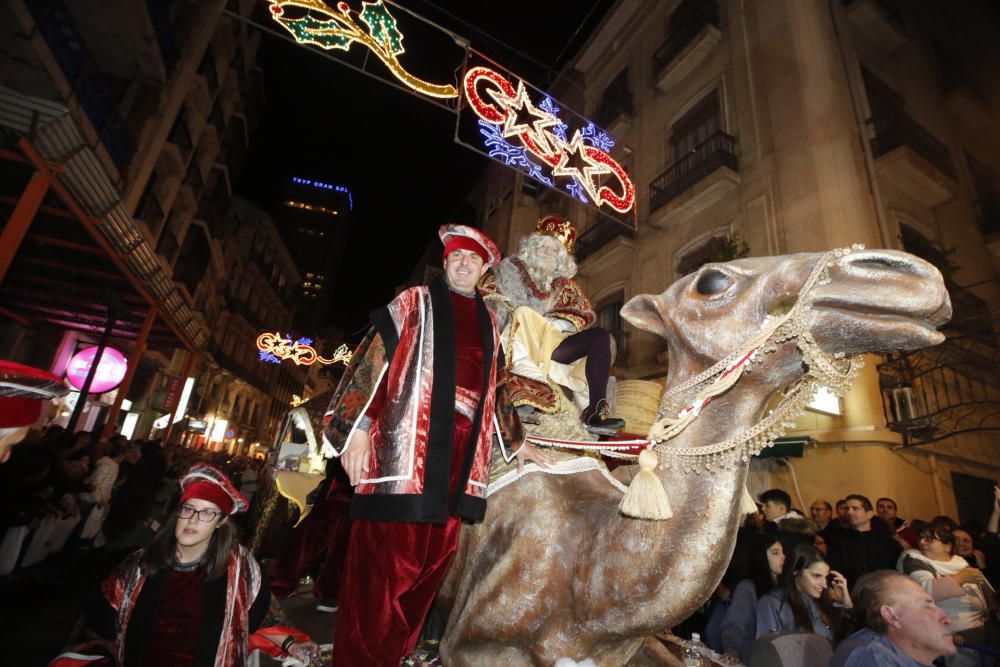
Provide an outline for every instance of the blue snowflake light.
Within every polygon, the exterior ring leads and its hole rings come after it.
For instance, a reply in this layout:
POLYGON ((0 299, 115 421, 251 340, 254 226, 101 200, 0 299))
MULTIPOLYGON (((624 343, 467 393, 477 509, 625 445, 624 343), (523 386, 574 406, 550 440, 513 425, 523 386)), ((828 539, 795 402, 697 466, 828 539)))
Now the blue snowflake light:
POLYGON ((565 189, 571 193, 577 199, 586 204, 592 203, 591 201, 582 187, 575 179, 563 185, 565 189))
POLYGON ((268 362, 278 364, 282 363, 280 359, 272 353, 265 350, 259 350, 259 360, 263 362, 268 362))
POLYGON ((516 167, 526 171, 529 176, 547 185, 552 186, 552 180, 541 172, 543 167, 529 158, 530 153, 525 147, 515 146, 506 141, 502 135, 499 126, 479 120, 478 124, 486 146, 489 150, 488 156, 502 161, 509 166, 516 167))
POLYGON ((615 145, 614 140, 603 130, 596 127, 593 122, 588 122, 581 132, 581 138, 589 144, 609 154, 615 145))
MULTIPOLYGON (((539 106, 540 109, 557 117, 560 111, 559 107, 555 105, 554 101, 550 97, 546 96, 542 103, 539 106)), ((552 127, 552 131, 558 138, 564 142, 568 141, 567 137, 568 125, 560 120, 559 125, 552 127)))

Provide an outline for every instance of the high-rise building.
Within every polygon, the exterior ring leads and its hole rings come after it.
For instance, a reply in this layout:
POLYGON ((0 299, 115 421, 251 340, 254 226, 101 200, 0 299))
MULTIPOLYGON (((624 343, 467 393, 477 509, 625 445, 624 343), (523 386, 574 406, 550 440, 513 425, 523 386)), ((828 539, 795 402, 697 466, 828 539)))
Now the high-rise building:
POLYGON ((963 521, 985 516, 996 471, 995 435, 1000 411, 996 317, 1000 309, 1000 206, 1000 125, 990 120, 1000 116, 1000 28, 994 5, 978 0, 933 3, 892 0, 841 0, 837 2, 773 2, 769 0, 622 0, 615 5, 560 78, 583 87, 550 92, 605 126, 619 143, 613 155, 627 167, 636 185, 636 230, 503 168, 490 168, 472 197, 484 229, 509 252, 542 214, 556 211, 572 219, 581 231, 577 245, 578 277, 604 324, 618 339, 617 377, 663 380, 670 360, 665 340, 624 323, 618 311, 633 295, 662 292, 668 285, 710 261, 725 261, 743 253, 763 256, 825 250, 855 244, 910 251, 936 264, 945 276, 955 310, 945 343, 926 350, 871 359, 847 398, 801 417, 793 434, 816 444, 788 466, 771 466, 765 458, 751 464, 751 489, 779 486, 802 491, 795 504, 857 492, 895 497, 904 516, 952 515, 963 521))
POLYGON ((301 283, 295 321, 302 332, 317 337, 325 326, 332 304, 336 270, 344 251, 354 204, 351 192, 347 187, 295 175, 289 181, 284 191, 284 197, 274 217, 301 277, 301 283))

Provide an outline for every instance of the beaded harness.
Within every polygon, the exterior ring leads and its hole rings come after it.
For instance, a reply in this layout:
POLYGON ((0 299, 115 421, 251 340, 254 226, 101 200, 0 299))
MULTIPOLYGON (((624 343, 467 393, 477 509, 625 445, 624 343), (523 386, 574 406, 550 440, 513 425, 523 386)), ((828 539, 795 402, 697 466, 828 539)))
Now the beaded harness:
POLYGON ((816 287, 830 283, 829 266, 865 246, 857 245, 830 251, 820 257, 800 290, 796 301, 784 314, 767 316, 761 330, 734 352, 702 372, 665 392, 648 439, 594 443, 551 439, 529 436, 527 441, 544 446, 597 451, 610 457, 632 460, 638 455, 621 451, 638 447, 651 447, 665 467, 678 466, 685 472, 698 472, 728 465, 737 461, 744 462, 770 445, 788 429, 795 425, 794 419, 804 411, 807 403, 819 389, 824 387, 839 397, 844 396, 863 366, 860 357, 847 357, 843 353, 827 354, 821 350, 809 330, 808 321, 816 287), (678 435, 699 416, 703 407, 733 386, 745 372, 750 372, 753 366, 762 362, 762 354, 775 353, 780 344, 795 340, 808 370, 786 392, 777 406, 748 429, 722 441, 695 447, 670 447, 664 443, 678 435), (677 408, 681 396, 699 388, 693 398, 677 408))

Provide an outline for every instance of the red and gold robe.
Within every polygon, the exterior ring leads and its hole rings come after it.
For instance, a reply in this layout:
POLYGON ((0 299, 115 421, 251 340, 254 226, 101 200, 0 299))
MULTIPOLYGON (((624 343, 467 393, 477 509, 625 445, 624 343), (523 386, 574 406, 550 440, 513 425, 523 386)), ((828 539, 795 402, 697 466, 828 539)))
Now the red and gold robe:
POLYGON ((503 341, 510 372, 507 391, 514 406, 528 405, 544 412, 554 412, 558 406, 556 393, 560 384, 585 400, 587 388, 583 362, 565 366, 550 363, 551 353, 565 337, 589 328, 596 322, 596 313, 577 282, 571 278, 557 277, 547 290, 534 281, 524 263, 518 257, 508 257, 484 275, 480 287, 489 306, 496 314, 500 329, 503 333, 503 341))
MULTIPOLYGON (((227 568, 226 581, 225 613, 214 662, 215 667, 241 667, 245 664, 248 653, 249 621, 249 610, 261 589, 261 574, 259 565, 247 549, 238 544, 232 554, 227 568)), ((115 643, 117 664, 125 664, 126 639, 132 615, 147 579, 139 566, 142 551, 128 557, 102 584, 102 594, 116 613, 115 626, 115 643)))
MULTIPOLYGON (((358 417, 366 411, 384 374, 388 377, 382 407, 370 430, 373 454, 370 473, 356 486, 351 518, 442 524, 450 514, 478 522, 485 513, 485 494, 489 471, 493 435, 496 431, 495 404, 499 336, 493 315, 477 293, 476 299, 479 331, 482 343, 484 370, 479 400, 472 416, 471 446, 465 448, 466 459, 455 497, 448 498, 449 477, 456 407, 456 343, 450 290, 441 276, 429 285, 405 289, 387 307, 372 313, 375 335, 363 342, 365 359, 349 370, 350 378, 335 394, 324 436, 325 446, 339 455, 344 452, 358 417)), ((506 458, 511 450, 498 432, 506 458)))

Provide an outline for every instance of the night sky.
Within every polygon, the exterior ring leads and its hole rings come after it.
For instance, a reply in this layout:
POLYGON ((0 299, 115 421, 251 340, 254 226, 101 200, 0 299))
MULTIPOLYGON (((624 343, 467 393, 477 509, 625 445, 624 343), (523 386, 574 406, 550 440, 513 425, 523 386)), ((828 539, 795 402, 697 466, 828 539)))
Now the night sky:
MULTIPOLYGON (((395 287, 405 281, 439 226, 446 222, 472 223, 472 213, 462 200, 479 179, 488 159, 453 141, 455 114, 298 46, 264 32, 257 63, 264 69, 265 103, 236 192, 271 211, 278 209, 284 184, 294 175, 346 186, 353 191, 355 211, 345 259, 338 274, 331 320, 353 340, 365 325, 369 311, 389 301, 395 287)), ((404 0, 399 4, 468 39, 473 47, 543 90, 560 67, 580 48, 614 0, 486 3, 440 0, 404 0)), ((400 61, 420 77, 442 83, 454 81, 457 49, 442 44, 440 35, 392 7, 407 49, 400 61)), ((362 47, 354 44, 346 57, 360 64, 365 55, 362 47)), ((372 56, 369 69, 378 72, 382 66, 372 56)), ((272 25, 265 10, 254 18, 272 25)))

